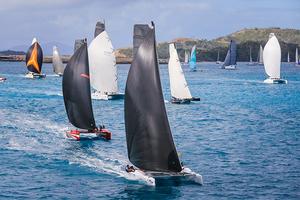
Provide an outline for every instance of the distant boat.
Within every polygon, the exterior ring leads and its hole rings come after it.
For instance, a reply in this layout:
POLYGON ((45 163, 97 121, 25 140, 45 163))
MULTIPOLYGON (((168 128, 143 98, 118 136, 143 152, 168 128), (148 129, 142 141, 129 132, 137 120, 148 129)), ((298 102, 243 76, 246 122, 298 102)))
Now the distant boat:
POLYGON ((184 65, 188 65, 189 63, 189 54, 187 50, 185 50, 185 56, 184 61, 184 65))
POLYGON ((237 49, 236 42, 233 40, 231 40, 229 46, 229 50, 228 48, 227 54, 224 61, 222 68, 223 69, 233 70, 236 69, 236 63, 237 51, 236 53, 237 49))
POLYGON ((287 57, 287 61, 289 64, 290 60, 289 51, 287 57))
POLYGON ((190 56, 189 67, 191 71, 196 71, 196 46, 195 44, 192 48, 190 56))
POLYGON ((135 178, 144 182, 149 185, 155 186, 156 179, 165 178, 175 179, 179 181, 182 179, 188 179, 197 183, 202 184, 202 179, 201 175, 194 173, 190 169, 183 167, 179 159, 173 139, 165 107, 159 72, 155 36, 155 29, 153 21, 150 26, 143 24, 134 25, 134 42, 136 49, 128 75, 125 92, 125 123, 128 157, 131 163, 136 165, 131 167, 127 166, 126 170, 131 178, 135 178))
POLYGON ((169 50, 170 58, 168 64, 170 83, 171 96, 172 96, 171 102, 177 104, 187 104, 191 102, 192 101, 200 101, 200 98, 198 98, 192 97, 182 69, 181 66, 175 45, 176 44, 173 43, 169 44, 169 50))
POLYGON ((274 33, 270 33, 269 35, 269 39, 264 49, 263 54, 264 65, 266 74, 269 76, 264 82, 267 83, 276 84, 274 83, 281 84, 286 84, 288 80, 280 79, 280 75, 281 55, 281 50, 280 45, 274 33))
POLYGON ((90 75, 91 79, 91 86, 96 90, 92 94, 92 98, 95 99, 109 100, 122 99, 124 98, 124 94, 119 93, 118 84, 118 78, 116 60, 113 47, 110 39, 105 29, 105 25, 101 22, 97 22, 95 30, 95 37, 92 41, 88 48, 89 56, 90 75))
POLYGON ((300 61, 298 57, 298 48, 296 48, 295 57, 295 64, 296 66, 300 66, 300 61))
POLYGON ((58 76, 62 76, 64 71, 64 65, 61 58, 60 54, 57 47, 55 45, 53 48, 53 52, 52 61, 53 69, 54 73, 58 75, 58 76))
POLYGON ((108 140, 112 139, 111 138, 111 132, 104 128, 104 126, 97 127, 95 123, 92 106, 90 86, 89 69, 88 54, 86 40, 83 40, 84 42, 75 52, 69 61, 64 71, 62 83, 64 101, 67 114, 69 120, 71 124, 80 129, 81 130, 73 130, 66 132, 67 137, 74 138, 72 139, 80 140, 80 134, 94 134, 98 137, 102 137, 108 140))
POLYGON ((221 62, 219 56, 219 51, 218 49, 217 57, 216 64, 221 64, 221 62))
POLYGON ((0 83, 1 83, 7 80, 5 77, 0 77, 0 83))
POLYGON ((249 51, 250 51, 249 56, 249 61, 248 65, 251 66, 255 65, 255 64, 252 59, 252 50, 250 46, 249 51))
POLYGON ((29 72, 24 76, 27 78, 45 78, 46 76, 46 75, 41 73, 43 61, 43 52, 41 47, 38 42, 36 38, 34 38, 31 45, 28 50, 26 54, 26 65, 29 72))
POLYGON ((263 60, 264 62, 263 55, 263 48, 261 44, 260 47, 258 54, 257 61, 257 62, 259 65, 263 65, 263 60))

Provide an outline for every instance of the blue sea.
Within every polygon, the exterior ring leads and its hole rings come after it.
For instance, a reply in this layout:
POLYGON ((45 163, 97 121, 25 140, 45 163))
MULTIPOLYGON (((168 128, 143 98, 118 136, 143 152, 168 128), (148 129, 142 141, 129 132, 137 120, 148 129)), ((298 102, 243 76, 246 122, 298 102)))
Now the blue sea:
MULTIPOLYGON (((98 124, 104 124, 113 132, 112 141, 92 140, 74 141, 66 138, 65 131, 72 128, 66 116, 62 94, 61 78, 54 76, 51 64, 44 64, 43 70, 48 76, 42 80, 31 80, 23 78, 26 71, 24 63, 0 62, 0 75, 9 78, 6 82, 0 84, 0 199, 173 199, 300 199, 300 69, 291 64, 286 63, 282 64, 282 77, 288 80, 288 85, 272 85, 264 84, 265 75, 263 66, 248 66, 244 63, 238 63, 238 69, 233 71, 222 70, 214 63, 202 63, 197 66, 198 72, 190 72, 185 68, 186 78, 193 96, 201 97, 201 101, 186 105, 174 105, 166 102, 166 107, 174 140, 182 162, 194 171, 203 175, 204 186, 189 183, 176 185, 168 184, 152 187, 127 179, 123 168, 128 162, 125 136, 124 115, 124 101, 93 101, 94 114, 98 124)), ((165 99, 170 100, 170 92, 167 65, 160 65, 162 84, 165 99)), ((129 65, 119 65, 119 83, 121 92, 124 92, 129 65)))

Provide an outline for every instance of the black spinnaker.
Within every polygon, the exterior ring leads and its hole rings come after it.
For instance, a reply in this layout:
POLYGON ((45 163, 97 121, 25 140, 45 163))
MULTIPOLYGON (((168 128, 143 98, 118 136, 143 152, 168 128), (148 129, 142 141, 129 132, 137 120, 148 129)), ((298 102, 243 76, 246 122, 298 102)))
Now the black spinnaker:
POLYGON ((88 130, 92 130, 96 128, 92 107, 90 86, 88 54, 86 40, 76 51, 70 59, 65 69, 63 76, 63 82, 62 82, 64 101, 66 110, 69 120, 75 127, 88 130))
POLYGON ((105 24, 101 22, 97 22, 96 25, 94 34, 94 38, 95 38, 101 33, 105 30, 105 24))
POLYGON ((236 42, 233 40, 231 40, 230 43, 229 48, 227 52, 227 54, 224 61, 223 67, 232 65, 236 65, 237 49, 236 42))
POLYGON ((43 52, 41 47, 37 41, 35 41, 29 48, 26 54, 26 63, 27 69, 31 72, 39 74, 41 74, 43 59, 43 52))
POLYGON ((153 21, 151 26, 139 24, 134 26, 134 36, 133 43, 136 50, 133 61, 130 68, 126 85, 125 94, 125 119, 127 146, 129 159, 134 165, 143 170, 170 172, 180 172, 182 169, 173 140, 166 112, 161 85, 158 64, 156 49, 155 32, 154 24, 153 21))

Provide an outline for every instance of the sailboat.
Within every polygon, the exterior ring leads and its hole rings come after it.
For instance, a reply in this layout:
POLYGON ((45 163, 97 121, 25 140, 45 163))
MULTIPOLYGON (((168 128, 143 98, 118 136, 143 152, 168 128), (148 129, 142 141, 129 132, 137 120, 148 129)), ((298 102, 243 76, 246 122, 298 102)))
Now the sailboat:
POLYGON ((185 50, 185 54, 184 61, 183 65, 189 65, 189 54, 187 50, 185 50))
POLYGON ((191 171, 189 168, 183 167, 179 159, 172 136, 165 107, 162 90, 159 72, 155 36, 155 29, 153 21, 151 25, 143 24, 138 24, 134 26, 134 44, 137 49, 133 55, 133 60, 128 75, 125 92, 125 125, 126 131, 127 151, 129 160, 135 167, 126 168, 128 175, 143 181, 147 184, 155 186, 156 179, 165 178, 184 178, 197 183, 202 184, 202 176, 191 171))
POLYGON ((252 50, 250 46, 249 51, 250 51, 249 58, 249 63, 247 65, 251 66, 255 65, 255 64, 252 59, 252 50))
POLYGON ((295 64, 296 66, 300 66, 300 61, 298 57, 298 48, 296 48, 295 57, 295 64))
POLYGON ((287 61, 289 64, 290 60, 289 51, 287 57, 287 61))
POLYGON ((258 65, 263 65, 264 64, 263 61, 264 61, 263 56, 263 49, 262 45, 260 45, 260 49, 259 50, 257 59, 258 65))
POLYGON ((0 83, 1 83, 7 80, 5 77, 0 77, 0 83))
POLYGON ((53 52, 52 61, 53 69, 54 73, 58 75, 58 76, 62 76, 64 71, 64 65, 61 58, 60 54, 57 47, 55 45, 53 48, 53 52))
POLYGON ((118 84, 118 78, 116 60, 113 47, 110 39, 105 29, 105 25, 101 22, 97 22, 95 30, 95 37, 91 43, 88 48, 89 56, 90 75, 91 79, 91 86, 96 90, 92 94, 92 98, 95 99, 109 100, 122 99, 124 98, 124 94, 119 93, 118 84))
POLYGON ((92 106, 90 86, 89 69, 88 54, 86 40, 84 40, 84 43, 78 48, 70 59, 64 71, 62 83, 63 94, 65 106, 67 114, 69 120, 72 125, 78 128, 74 130, 68 131, 66 133, 67 137, 72 138, 76 140, 80 140, 80 134, 94 134, 99 137, 109 140, 111 139, 111 133, 103 126, 97 127, 95 123, 92 106))
POLYGON ((286 84, 288 80, 280 79, 280 75, 281 55, 281 50, 280 45, 274 33, 270 33, 269 35, 269 39, 264 49, 263 54, 264 65, 266 74, 269 76, 264 82, 266 83, 275 84, 286 84))
POLYGON ((27 78, 45 78, 46 76, 46 75, 41 73, 43 61, 43 54, 42 49, 38 42, 36 38, 35 37, 32 41, 32 43, 28 50, 26 54, 26 66, 29 72, 24 76, 27 78))
POLYGON ((170 85, 171 93, 172 97, 171 102, 177 104, 187 104, 191 102, 192 101, 200 101, 200 98, 198 98, 192 97, 182 69, 181 66, 175 45, 174 43, 170 43, 169 46, 169 50, 170 58, 168 63, 168 67, 170 80, 170 85))
POLYGON ((196 71, 196 46, 195 44, 192 48, 191 52, 190 57, 189 65, 190 71, 196 71))
POLYGON ((231 40, 229 46, 229 50, 228 48, 227 54, 224 61, 222 68, 223 69, 233 70, 236 69, 236 63, 237 51, 236 53, 237 49, 236 42, 233 40, 231 40))
POLYGON ((219 53, 219 49, 218 51, 217 56, 216 64, 221 64, 219 53))

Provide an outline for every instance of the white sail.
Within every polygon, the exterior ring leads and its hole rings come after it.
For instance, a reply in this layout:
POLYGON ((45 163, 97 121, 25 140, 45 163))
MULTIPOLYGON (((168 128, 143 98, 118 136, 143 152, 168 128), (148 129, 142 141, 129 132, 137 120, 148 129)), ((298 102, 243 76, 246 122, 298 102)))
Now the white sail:
POLYGON ((170 79, 170 83, 171 93, 172 97, 179 99, 188 99, 192 98, 191 94, 186 81, 179 59, 174 43, 170 43, 172 44, 169 44, 169 51, 170 57, 168 65, 169 75, 170 79))
POLYGON ((287 57, 287 61, 289 64, 290 60, 289 51, 287 57))
POLYGON ((259 58, 259 63, 263 64, 264 60, 263 55, 263 51, 264 51, 262 46, 260 44, 259 58))
POLYGON ((185 58, 184 63, 188 63, 189 61, 189 55, 187 51, 185 51, 185 58))
POLYGON ((36 42, 38 42, 38 40, 34 37, 32 41, 31 45, 35 43, 36 42))
POLYGON ((60 55, 57 47, 55 45, 53 48, 53 56, 52 58, 53 70, 56 74, 61 75, 62 75, 64 70, 64 66, 60 55))
POLYGON ((116 59, 114 53, 114 49, 112 45, 111 41, 106 31, 102 31, 96 38, 95 37, 89 46, 88 49, 90 76, 91 86, 96 90, 102 93, 109 94, 113 94, 118 92, 118 87, 117 78, 118 80, 117 72, 116 59))
POLYGON ((295 63, 298 64, 299 63, 298 52, 298 48, 296 48, 295 57, 295 63))
POLYGON ((267 43, 265 46, 263 53, 263 57, 265 70, 267 75, 271 78, 279 79, 280 78, 280 74, 281 54, 281 50, 280 45, 274 33, 270 33, 268 42, 267 43))

